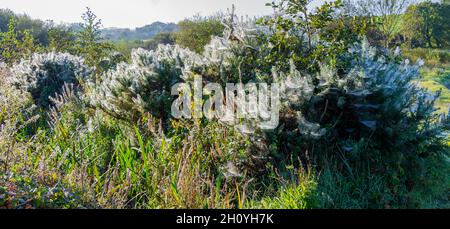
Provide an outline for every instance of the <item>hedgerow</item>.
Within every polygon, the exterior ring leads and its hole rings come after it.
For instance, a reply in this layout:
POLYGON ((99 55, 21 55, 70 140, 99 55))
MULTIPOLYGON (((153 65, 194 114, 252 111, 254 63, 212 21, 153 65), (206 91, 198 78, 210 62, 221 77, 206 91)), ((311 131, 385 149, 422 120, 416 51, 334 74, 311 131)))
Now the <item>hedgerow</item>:
POLYGON ((432 206, 438 195, 448 192, 449 148, 448 144, 449 118, 436 113, 435 102, 439 94, 429 92, 419 86, 421 60, 414 64, 403 59, 399 51, 372 48, 365 39, 359 40, 355 31, 340 27, 339 31, 326 30, 337 4, 326 4, 314 15, 314 26, 291 20, 287 15, 297 13, 291 4, 289 9, 273 5, 281 13, 261 21, 239 19, 234 13, 223 19, 225 29, 222 36, 214 36, 201 54, 173 45, 161 45, 155 50, 135 49, 128 62, 112 53, 109 60, 97 60, 91 55, 90 65, 104 64, 101 71, 85 66, 83 58, 68 54, 54 53, 35 54, 15 65, 0 78, 0 157, 3 167, 0 185, 9 177, 26 177, 25 185, 42 188, 49 198, 39 198, 36 207, 51 206, 106 208, 411 208, 432 206), (214 81, 224 87, 228 83, 280 83, 280 123, 275 129, 266 130, 250 125, 245 131, 220 120, 202 118, 176 119, 170 115, 172 100, 171 87, 179 82, 191 85, 201 75, 203 85, 214 81), (329 40, 341 38, 346 33, 354 34, 335 44, 329 40), (66 195, 53 198, 61 190, 70 190, 66 195))

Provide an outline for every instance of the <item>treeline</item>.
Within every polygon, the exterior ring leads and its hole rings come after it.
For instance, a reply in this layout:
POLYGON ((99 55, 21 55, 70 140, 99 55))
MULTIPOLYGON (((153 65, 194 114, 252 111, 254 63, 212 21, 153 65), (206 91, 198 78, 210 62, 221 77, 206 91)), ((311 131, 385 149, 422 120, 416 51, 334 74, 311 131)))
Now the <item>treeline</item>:
POLYGON ((225 26, 222 23, 223 16, 217 15, 207 17, 195 16, 191 18, 180 21, 177 25, 177 30, 170 32, 162 32, 155 35, 152 39, 144 41, 142 40, 120 40, 114 42, 115 46, 125 55, 129 55, 132 49, 141 48, 152 50, 156 49, 159 44, 177 44, 185 48, 187 48, 198 53, 202 53, 205 45, 209 43, 212 37, 222 35, 225 26))
POLYGON ((415 48, 419 47, 428 48, 435 48, 433 47, 445 48, 449 46, 450 5, 448 0, 436 2, 437 1, 390 0, 386 1, 382 0, 344 0, 340 13, 356 18, 362 23, 368 25, 368 33, 365 35, 370 39, 371 44, 386 47, 404 46, 407 48, 415 48))
POLYGON ((83 23, 80 26, 79 31, 75 31, 69 27, 62 25, 56 25, 49 23, 41 23, 37 20, 28 20, 28 16, 12 15, 9 19, 7 30, 0 34, 0 61, 10 65, 18 62, 22 59, 30 57, 33 53, 56 52, 67 53, 81 56, 85 59, 85 63, 90 66, 95 67, 100 71, 110 68, 108 60, 112 58, 116 58, 118 62, 125 60, 123 55, 118 55, 114 52, 116 49, 113 44, 103 39, 101 33, 102 24, 95 14, 87 7, 87 11, 82 16, 83 23), (36 25, 35 32, 40 30, 39 34, 45 34, 45 39, 40 40, 40 37, 33 36, 32 25, 36 25), (22 26, 18 27, 20 21, 22 26))
MULTIPOLYGON (((380 47, 389 48, 400 46, 407 49, 416 48, 448 48, 450 37, 450 5, 448 0, 437 2, 426 1, 415 3, 409 0, 388 0, 390 1, 378 0, 373 1, 367 0, 346 0, 338 1, 342 6, 332 14, 338 14, 347 17, 345 25, 352 27, 352 31, 360 31, 353 34, 345 34, 348 36, 363 36, 367 37, 371 45, 380 47)), ((158 44, 178 44, 183 47, 189 49, 198 53, 202 53, 205 45, 210 41, 211 37, 221 35, 224 28, 222 14, 218 14, 214 16, 206 17, 196 16, 179 22, 177 31, 160 33, 150 41, 137 41, 123 40, 115 43, 123 53, 129 53, 134 48, 140 47, 148 49, 152 49, 156 48, 158 44)), ((336 23, 329 23, 324 29, 331 30, 335 29, 340 26, 336 23)), ((263 20, 263 18, 255 18, 255 20, 263 20)))
POLYGON ((12 11, 8 9, 0 9, 0 32, 4 33, 8 31, 10 22, 13 19, 15 22, 15 29, 21 32, 28 31, 39 44, 45 46, 49 44, 49 40, 48 33, 50 28, 54 26, 54 23, 50 22, 51 21, 46 22, 37 19, 33 19, 26 15, 17 14, 12 11))
MULTIPOLYGON (((118 51, 128 58, 132 49, 139 48, 143 48, 153 50, 160 44, 173 44, 177 43, 199 53, 203 51, 203 47, 209 42, 212 36, 221 35, 224 28, 221 22, 221 18, 217 16, 211 17, 204 17, 196 16, 179 22, 178 25, 174 24, 155 23, 141 28, 132 33, 130 29, 103 29, 99 20, 94 22, 96 17, 90 9, 83 17, 83 22, 75 24, 56 24, 51 21, 44 21, 31 18, 27 15, 16 14, 12 11, 8 9, 0 9, 0 40, 1 44, 0 49, 2 53, 0 61, 8 63, 12 63, 24 57, 23 54, 37 52, 49 51, 64 52, 75 54, 81 54, 82 42, 86 32, 90 33, 90 40, 103 43, 103 45, 108 44, 110 50, 118 51), (87 23, 89 27, 82 27, 87 23)), ((100 54, 104 57, 104 53, 100 54)))
MULTIPOLYGON (((407 48, 449 48, 450 33, 450 5, 448 0, 437 2, 426 1, 413 4, 408 0, 373 1, 363 0, 344 0, 339 11, 334 13, 347 15, 349 21, 357 19, 359 23, 352 24, 364 27, 365 32, 364 36, 368 37, 370 43, 377 46, 392 47, 401 45, 407 48)), ((198 53, 202 53, 205 45, 210 41, 211 37, 221 35, 224 28, 221 14, 208 17, 195 16, 181 21, 177 25, 157 23, 155 31, 152 24, 139 30, 139 36, 125 36, 118 30, 105 30, 98 26, 99 37, 109 40, 116 50, 128 57, 132 49, 137 48, 154 49, 160 44, 178 44, 183 47, 188 48, 198 53), (154 37, 150 40, 140 39, 142 37, 154 37)), ((4 40, 11 34, 11 28, 15 31, 19 40, 31 42, 30 38, 37 47, 72 53, 77 53, 72 48, 80 29, 80 24, 74 25, 58 25, 50 21, 44 21, 33 19, 26 15, 18 15, 10 10, 2 9, 0 13, 0 30, 4 40)), ((329 30, 336 25, 330 24, 329 30)), ((34 51, 40 49, 33 46, 34 51)), ((345 26, 353 26, 349 24, 345 26)), ((357 30, 362 28, 354 28, 357 30)))
POLYGON ((411 48, 417 47, 436 48, 448 48, 450 45, 450 0, 446 0, 441 3, 428 1, 412 5, 408 7, 403 17, 402 29, 401 33, 411 48))

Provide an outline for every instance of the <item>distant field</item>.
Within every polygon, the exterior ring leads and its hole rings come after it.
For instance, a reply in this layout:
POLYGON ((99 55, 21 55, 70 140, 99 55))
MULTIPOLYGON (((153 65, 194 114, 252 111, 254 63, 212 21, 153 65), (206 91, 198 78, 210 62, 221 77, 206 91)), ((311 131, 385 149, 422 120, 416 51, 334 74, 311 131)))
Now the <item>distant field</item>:
MULTIPOLYGON (((415 62, 419 58, 425 60, 425 66, 421 70, 421 74, 423 78, 421 80, 420 85, 434 92, 441 91, 441 95, 436 104, 439 113, 448 114, 450 107, 450 50, 429 49, 420 48, 412 50, 405 50, 404 52, 405 56, 415 62)), ((448 138, 448 144, 450 147, 450 135, 448 138)))
POLYGON ((430 90, 434 92, 441 91, 441 95, 437 103, 437 107, 439 108, 439 112, 447 113, 450 105, 450 54, 449 50, 431 49, 418 48, 411 50, 404 50, 404 55, 412 61, 415 62, 419 57, 425 61, 425 65, 421 71, 423 77, 420 84, 430 90))
POLYGON ((420 84, 432 91, 435 92, 440 90, 441 94, 440 98, 437 103, 439 110, 443 112, 448 112, 450 101, 450 90, 448 86, 450 82, 450 68, 441 69, 437 68, 431 69, 423 69, 422 72, 423 78, 420 84))

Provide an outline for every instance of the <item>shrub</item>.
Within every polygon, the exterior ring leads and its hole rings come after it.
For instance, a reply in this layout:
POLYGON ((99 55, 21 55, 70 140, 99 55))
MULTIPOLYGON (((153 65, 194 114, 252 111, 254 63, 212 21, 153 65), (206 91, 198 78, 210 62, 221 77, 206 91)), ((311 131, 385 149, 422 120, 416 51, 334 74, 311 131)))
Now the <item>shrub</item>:
MULTIPOLYGON (((327 153, 338 154, 345 166, 344 174, 353 178, 374 175, 383 175, 384 187, 396 198, 391 200, 388 204, 401 205, 408 202, 406 197, 415 187, 421 187, 419 179, 425 175, 428 167, 427 163, 437 158, 444 159, 450 153, 443 143, 445 139, 442 135, 444 125, 440 122, 434 104, 439 94, 433 94, 418 86, 414 81, 419 78, 419 65, 410 65, 408 61, 397 62, 395 54, 382 54, 364 42, 352 49, 353 66, 347 75, 338 77, 329 71, 323 71, 319 74, 320 84, 316 87, 317 93, 302 112, 309 122, 317 123, 327 130, 322 141, 327 141, 328 147, 317 147, 316 162, 326 158, 327 153)), ((314 142, 307 141, 308 149, 313 150, 314 142)))
POLYGON ((182 70, 195 68, 202 65, 201 57, 194 53, 176 46, 166 45, 160 45, 156 51, 147 51, 143 49, 137 49, 132 52, 132 59, 130 64, 124 63, 117 64, 117 68, 104 74, 101 78, 104 80, 100 83, 92 86, 94 88, 89 98, 92 105, 119 119, 130 121, 135 121, 140 119, 144 113, 150 113, 156 117, 167 120, 172 101, 171 88, 174 84, 182 80, 182 70))
POLYGON ((99 64, 100 68, 104 70, 105 71, 107 71, 115 69, 119 63, 126 62, 126 58, 122 53, 118 52, 111 52, 107 57, 101 60, 99 64))
POLYGON ((147 41, 143 43, 142 47, 148 50, 154 50, 161 44, 165 45, 170 44, 168 45, 173 45, 176 43, 175 38, 175 33, 173 32, 161 32, 157 34, 152 39, 147 41))
POLYGON ((259 62, 271 66, 276 66, 283 70, 289 70, 289 63, 287 60, 292 59, 297 67, 310 73, 316 73, 319 69, 319 63, 325 63, 340 68, 344 68, 349 64, 341 60, 340 56, 345 53, 352 44, 358 40, 360 35, 364 34, 367 26, 365 22, 359 22, 356 18, 350 19, 347 15, 338 14, 339 10, 342 6, 342 1, 334 1, 326 2, 312 11, 308 10, 308 1, 283 0, 276 2, 268 3, 276 12, 273 16, 261 18, 258 22, 262 25, 266 26, 268 31, 267 36, 262 36, 263 42, 261 47, 267 52, 261 58, 259 62))
POLYGON ((222 34, 224 27, 222 24, 220 19, 216 18, 195 18, 191 19, 184 20, 178 23, 179 29, 175 34, 176 43, 197 53, 202 53, 204 49, 204 46, 208 44, 213 36, 217 36, 222 34))
POLYGON ((49 104, 49 97, 61 92, 64 83, 72 83, 78 86, 82 80, 88 80, 91 70, 83 64, 83 59, 69 54, 59 53, 55 53, 40 54, 34 54, 31 58, 22 60, 21 62, 13 66, 11 76, 8 78, 11 84, 24 91, 31 93, 31 94, 37 105, 43 107, 47 107, 49 104))
POLYGON ((74 31, 72 31, 72 29, 65 26, 53 26, 49 29, 48 33, 48 37, 49 41, 48 48, 49 51, 60 52, 65 52, 73 54, 77 51, 75 49, 75 45, 76 37, 74 31))

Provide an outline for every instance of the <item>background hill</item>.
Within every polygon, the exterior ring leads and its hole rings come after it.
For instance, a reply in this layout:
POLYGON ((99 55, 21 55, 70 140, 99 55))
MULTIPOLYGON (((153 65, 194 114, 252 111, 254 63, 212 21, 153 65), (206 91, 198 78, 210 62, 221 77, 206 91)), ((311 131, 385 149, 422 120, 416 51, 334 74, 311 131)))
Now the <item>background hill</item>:
POLYGON ((106 28, 101 31, 105 39, 116 41, 119 40, 148 40, 152 38, 159 33, 168 32, 174 32, 178 30, 178 26, 174 23, 153 22, 154 23, 133 29, 123 28, 106 28))
MULTIPOLYGON (((20 31, 28 30, 39 43, 43 45, 48 45, 48 30, 53 27, 58 26, 64 26, 69 28, 73 31, 81 31, 81 23, 74 23, 62 25, 56 25, 50 21, 44 21, 37 19, 30 18, 29 16, 15 13, 8 9, 0 9, 0 32, 6 32, 8 29, 8 24, 11 18, 15 18, 17 25, 16 29, 20 31)), ((132 41, 137 40, 143 41, 144 40, 150 40, 160 33, 169 33, 178 31, 178 26, 174 23, 166 23, 157 21, 144 26, 133 29, 125 28, 105 28, 101 29, 102 36, 106 39, 111 41, 128 40, 132 41)))

